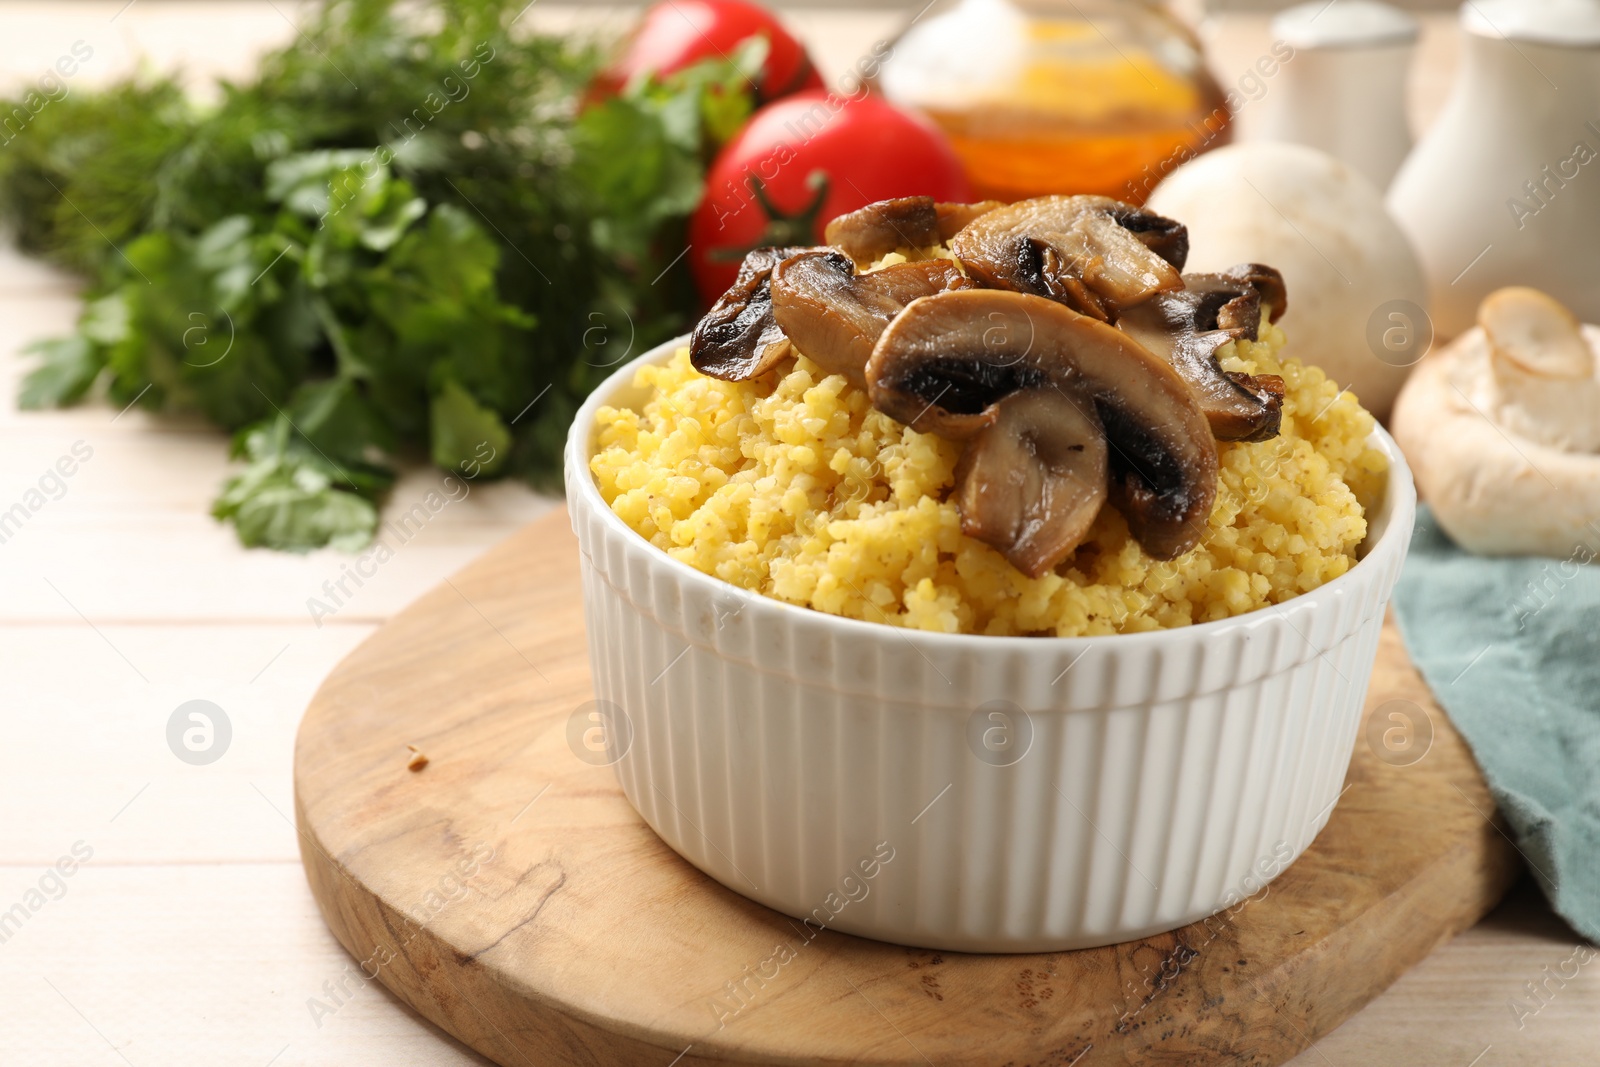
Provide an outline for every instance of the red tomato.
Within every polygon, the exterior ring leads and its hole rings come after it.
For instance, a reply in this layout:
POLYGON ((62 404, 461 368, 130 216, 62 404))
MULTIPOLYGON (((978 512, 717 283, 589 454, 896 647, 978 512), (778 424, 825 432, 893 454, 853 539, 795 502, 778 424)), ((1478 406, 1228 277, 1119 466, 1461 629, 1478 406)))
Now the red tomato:
POLYGON ((745 0, 668 0, 650 7, 628 41, 620 59, 598 80, 614 92, 640 72, 647 71, 664 76, 708 58, 730 58, 738 44, 753 36, 765 36, 770 46, 756 90, 760 101, 772 100, 799 90, 821 88, 823 83, 802 45, 763 7, 745 0))
POLYGON ((927 120, 894 107, 876 96, 846 97, 817 91, 797 94, 762 108, 716 158, 707 177, 707 190, 689 225, 691 267, 701 294, 708 304, 732 285, 745 251, 767 245, 821 244, 826 223, 838 215, 892 196, 928 195, 943 201, 968 201, 973 197, 961 163, 941 132, 927 120))

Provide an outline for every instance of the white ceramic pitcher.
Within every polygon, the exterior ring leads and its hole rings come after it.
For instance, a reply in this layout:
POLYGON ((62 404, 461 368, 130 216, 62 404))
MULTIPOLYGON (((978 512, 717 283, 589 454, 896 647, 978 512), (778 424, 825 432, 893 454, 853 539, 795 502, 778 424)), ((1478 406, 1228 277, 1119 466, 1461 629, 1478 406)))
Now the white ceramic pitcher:
POLYGON ((1416 246, 1428 277, 1436 332, 1443 338, 1471 327, 1481 298, 1506 285, 1528 285, 1548 291, 1586 322, 1600 322, 1600 0, 1471 0, 1462 7, 1463 65, 1456 85, 1439 119, 1418 144, 1391 185, 1387 206, 1416 246))
POLYGON ((1294 49, 1294 60, 1284 63, 1281 81, 1268 95, 1263 138, 1307 145, 1332 155, 1368 178, 1380 191, 1386 188, 1411 149, 1412 141, 1405 113, 1406 77, 1419 30, 1416 21, 1410 14, 1374 0, 1345 0, 1341 3, 1313 0, 1280 13, 1272 22, 1271 35, 1294 49))

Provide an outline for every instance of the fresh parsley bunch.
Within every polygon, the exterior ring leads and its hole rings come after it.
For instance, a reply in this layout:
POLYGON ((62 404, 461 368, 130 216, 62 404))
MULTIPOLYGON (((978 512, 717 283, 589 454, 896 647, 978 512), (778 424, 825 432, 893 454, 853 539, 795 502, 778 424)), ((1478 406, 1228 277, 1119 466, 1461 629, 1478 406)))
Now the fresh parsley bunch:
POLYGON ((758 39, 732 57, 584 103, 600 54, 596 45, 518 31, 519 0, 442 0, 420 5, 384 0, 328 0, 291 45, 265 58, 255 82, 223 85, 217 103, 199 107, 170 79, 134 81, 52 102, 0 156, 0 204, 23 247, 88 276, 89 297, 75 334, 35 345, 41 361, 22 386, 24 407, 64 406, 102 389, 114 404, 200 412, 234 433, 234 454, 244 462, 213 507, 245 543, 300 551, 326 544, 353 550, 370 540, 396 460, 425 457, 450 470, 472 461, 486 442, 496 459, 481 475, 510 474, 544 487, 558 484, 561 441, 580 400, 620 359, 681 331, 696 307, 685 269, 668 269, 682 250, 685 220, 700 198, 708 155, 751 111, 748 82, 764 56, 758 39))

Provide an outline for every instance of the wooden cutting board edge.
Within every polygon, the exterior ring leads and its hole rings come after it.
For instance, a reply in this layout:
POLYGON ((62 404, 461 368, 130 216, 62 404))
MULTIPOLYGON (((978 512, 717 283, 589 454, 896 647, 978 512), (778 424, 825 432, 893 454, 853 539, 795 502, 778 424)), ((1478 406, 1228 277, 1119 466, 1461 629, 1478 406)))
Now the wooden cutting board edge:
MULTIPOLYGON (((1213 1063, 1276 1064, 1290 1058, 1353 1014, 1420 959, 1489 912, 1515 880, 1520 864, 1499 824, 1478 816, 1470 830, 1357 915, 1237 981, 1232 989, 1204 999, 1193 1014, 1180 982, 1152 997, 1121 1035, 1088 1033, 1035 1059, 1026 1033, 1011 1047, 1012 1063, 1065 1064, 1193 1062, 1205 1050, 1213 1063), (1121 1054, 1107 1059, 1109 1040, 1122 1042, 1121 1054)), ((297 744, 295 806, 302 858, 314 896, 331 931, 358 963, 406 1004, 468 1045, 506 1067, 561 1064, 922 1063, 904 1051, 865 1049, 847 1058, 819 1058, 802 1050, 803 1034, 790 1056, 770 1056, 771 1048, 742 1058, 732 1040, 678 1043, 672 1026, 647 1027, 564 1003, 502 966, 491 966, 410 917, 366 883, 375 879, 355 850, 325 839, 325 826, 344 829, 347 822, 317 817, 304 800, 312 790, 324 801, 329 790, 302 781, 302 747, 315 740, 341 702, 333 698, 352 673, 368 678, 393 623, 377 632, 330 675, 307 712, 297 744)), ((556 564, 576 571, 575 547, 562 510, 498 546, 398 616, 413 619, 450 610, 456 598, 488 598, 505 593, 505 571, 525 570, 541 554, 570 553, 556 564)), ((1435 746, 1456 759, 1465 749, 1409 664, 1391 622, 1381 644, 1371 692, 1424 701, 1435 721, 1435 746)), ((1459 799, 1460 805, 1491 811, 1486 789, 1475 773, 1459 799)), ((1198 925, 1145 941, 1180 943, 1206 937, 1198 925)), ((830 933, 824 937, 877 950, 885 947, 830 933)), ((968 960, 1046 961, 1041 957, 964 957, 968 960)), ((358 753, 349 754, 352 771, 363 763, 358 753)), ((349 802, 358 808, 367 800, 358 793, 349 802)))

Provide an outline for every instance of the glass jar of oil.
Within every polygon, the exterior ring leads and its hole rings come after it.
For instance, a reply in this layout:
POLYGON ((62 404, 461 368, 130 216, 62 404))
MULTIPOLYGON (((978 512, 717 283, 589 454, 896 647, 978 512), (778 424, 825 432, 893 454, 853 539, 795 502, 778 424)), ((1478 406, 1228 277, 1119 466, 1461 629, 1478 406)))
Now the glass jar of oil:
POLYGON ((1186 159, 1231 140, 1231 116, 1194 35, 1159 3, 1142 0, 960 0, 914 19, 879 65, 878 84, 890 101, 923 111, 945 132, 963 161, 979 197, 1009 200, 1054 193, 1096 193, 1140 204, 1164 175, 1186 159))

